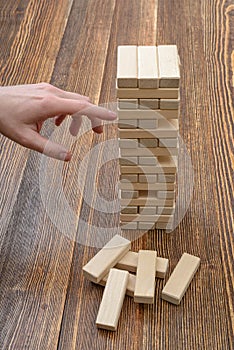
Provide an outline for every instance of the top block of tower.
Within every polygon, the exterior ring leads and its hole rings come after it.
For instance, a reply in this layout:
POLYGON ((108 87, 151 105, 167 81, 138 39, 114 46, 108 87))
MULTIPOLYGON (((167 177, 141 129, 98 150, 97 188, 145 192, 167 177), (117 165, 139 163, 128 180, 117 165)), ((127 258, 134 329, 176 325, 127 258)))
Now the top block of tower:
POLYGON ((138 84, 139 88, 158 88, 159 86, 158 62, 157 54, 157 50, 156 46, 139 46, 138 49, 138 84))
POLYGON ((118 46, 117 65, 117 86, 120 88, 136 88, 138 85, 138 51, 137 46, 129 46, 125 45, 127 46, 118 46))
POLYGON ((179 59, 177 47, 176 45, 159 45, 158 48, 158 58, 159 74, 160 84, 159 82, 159 87, 164 88, 175 88, 179 87, 180 74, 179 65, 179 59))

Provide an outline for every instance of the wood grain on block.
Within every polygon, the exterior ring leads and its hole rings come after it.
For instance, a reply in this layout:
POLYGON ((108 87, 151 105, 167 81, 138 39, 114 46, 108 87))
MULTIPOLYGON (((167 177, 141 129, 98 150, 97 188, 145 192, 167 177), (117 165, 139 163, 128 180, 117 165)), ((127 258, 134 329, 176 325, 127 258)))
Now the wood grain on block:
POLYGON ((138 175, 136 174, 121 174, 120 177, 120 182, 124 183, 127 182, 138 182, 138 175))
POLYGON ((130 148, 134 149, 138 147, 138 140, 136 139, 130 138, 132 139, 125 138, 127 139, 119 139, 119 144, 120 148, 130 148))
POLYGON ((160 138, 159 141, 159 147, 165 147, 174 148, 178 146, 178 139, 176 138, 160 138))
MULTIPOLYGON (((138 254, 137 252, 129 251, 116 265, 115 267, 119 269, 126 270, 133 273, 136 273, 137 269, 138 259, 138 254)), ((164 278, 168 270, 169 262, 169 260, 165 258, 160 257, 156 257, 156 277, 159 278, 164 278)))
POLYGON ((139 147, 148 148, 154 148, 158 147, 158 139, 156 138, 151 138, 143 139, 145 138, 140 138, 139 143, 139 147))
POLYGON ((174 214, 175 208, 175 206, 171 207, 157 207, 157 214, 170 215, 174 214))
POLYGON ((159 73, 160 83, 159 83, 161 88, 178 87, 179 87, 180 75, 178 52, 176 45, 159 45, 158 48, 158 59, 159 73))
POLYGON ((90 280, 97 283, 106 275, 110 268, 111 268, 125 255, 127 251, 129 251, 131 246, 131 242, 124 238, 119 235, 115 235, 88 263, 83 267, 83 272, 85 277, 90 280))
POLYGON ((159 174, 158 177, 158 182, 163 183, 168 182, 170 183, 174 183, 175 182, 176 176, 175 174, 159 174))
POLYGON ((135 110, 119 110, 118 108, 117 112, 118 118, 119 120, 130 119, 139 119, 137 120, 146 119, 154 119, 152 120, 159 119, 169 119, 167 120, 174 119, 178 119, 179 115, 179 111, 177 110, 159 110, 161 109, 155 110, 145 110, 141 109, 135 110))
POLYGON ((137 214, 138 212, 138 207, 136 206, 129 206, 125 207, 121 207, 121 213, 124 214, 137 214))
POLYGON ((163 299, 174 304, 179 305, 195 274, 200 264, 200 258, 186 253, 184 253, 181 258, 163 289, 162 292, 162 299, 163 299))
POLYGON ((122 229, 127 230, 135 230, 139 227, 137 227, 137 222, 120 222, 121 229, 124 230, 122 229))
POLYGON ((163 190, 161 191, 157 191, 157 198, 162 199, 174 199, 175 197, 175 191, 163 190))
POLYGON ((117 100, 118 104, 118 108, 121 109, 128 109, 126 110, 138 109, 138 99, 119 99, 117 100))
POLYGON ((158 126, 158 121, 156 118, 155 120, 149 119, 142 119, 138 121, 138 127, 144 129, 144 128, 147 129, 156 129, 158 126))
MULTIPOLYGON (((178 155, 179 150, 176 146, 176 148, 160 147, 150 147, 140 146, 140 142, 139 144, 139 147, 134 149, 122 149, 120 150, 121 156, 166 156, 173 156, 178 155)), ((146 140, 150 140, 152 139, 148 139, 146 140)))
POLYGON ((180 100, 178 99, 160 99, 160 108, 161 110, 165 109, 170 110, 168 109, 175 110, 179 109, 180 105, 180 100))
POLYGON ((134 156, 127 156, 119 158, 119 163, 122 165, 133 165, 138 164, 138 157, 134 156))
POLYGON ((155 110, 159 109, 159 99, 139 99, 138 102, 138 107, 143 110, 146 110, 150 109, 155 110))
POLYGON ((115 331, 117 328, 119 318, 123 303, 126 292, 129 275, 128 271, 119 270, 115 269, 110 269, 106 283, 101 303, 99 309, 97 317, 96 322, 97 327, 100 328, 115 331))
POLYGON ((143 206, 147 205, 152 206, 170 206, 170 207, 174 205, 174 200, 167 200, 155 198, 145 197, 139 197, 136 199, 130 199, 132 200, 126 199, 120 199, 120 202, 122 206, 132 205, 143 206))
POLYGON ((120 220, 124 222, 133 222, 131 221, 138 222, 160 222, 167 223, 172 221, 173 219, 173 215, 159 215, 157 214, 153 215, 139 214, 120 214, 120 220))
MULTIPOLYGON (((126 291, 126 295, 131 296, 129 297, 133 297, 134 296, 135 284, 136 280, 136 276, 133 274, 129 273, 127 286, 126 291)), ((108 278, 108 275, 104 277, 99 283, 100 285, 105 286, 108 278)), ((123 269, 121 270, 125 270, 127 269, 123 269)))
POLYGON ((153 230, 155 227, 155 222, 139 222, 137 223, 138 225, 138 229, 141 230, 153 230))
POLYGON ((122 190, 121 188, 121 198, 125 199, 138 198, 139 196, 139 192, 136 190, 122 190))
POLYGON ((151 139, 156 138, 176 138, 178 137, 178 133, 179 127, 178 120, 173 120, 175 119, 168 121, 162 119, 158 121, 158 128, 156 129, 142 130, 144 129, 119 129, 119 136, 122 140, 122 138, 128 139, 127 138, 131 139, 134 138, 134 139, 139 138, 147 138, 151 139))
MULTIPOLYGON (((153 190, 157 191, 155 190, 161 191, 159 190, 170 191, 174 191, 175 189, 175 184, 173 183, 157 183, 137 182, 133 183, 121 182, 119 184, 119 188, 123 190, 146 190, 144 191, 153 190)), ((156 195, 158 194, 156 193, 155 193, 156 195)))
POLYGON ((118 87, 123 88, 136 88, 138 85, 138 71, 137 46, 131 45, 133 46, 129 46, 125 45, 127 46, 118 46, 117 61, 117 83, 118 87))
MULTIPOLYGON (((157 213, 157 207, 153 206, 146 206, 142 207, 139 207, 139 214, 144 215, 156 215, 157 213)), ((133 214, 135 213, 131 213, 129 214, 133 214)))
POLYGON ((179 96, 179 89, 177 88, 163 88, 153 89, 127 88, 118 88, 117 86, 117 98, 127 98, 125 99, 134 98, 151 98, 158 99, 162 98, 167 99, 165 98, 172 99, 177 99, 179 96))
POLYGON ((147 184, 154 183, 152 184, 157 183, 157 175, 155 174, 156 175, 152 174, 154 175, 148 174, 150 175, 141 174, 137 176, 139 176, 139 183, 149 183, 147 184))
POLYGON ((157 159, 158 158, 153 156, 145 157, 147 156, 143 157, 142 156, 138 157, 138 164, 141 165, 156 165, 158 163, 157 159))
POLYGON ((159 87, 159 83, 158 64, 157 50, 156 46, 138 46, 138 84, 139 88, 157 88, 159 87))
POLYGON ((154 166, 120 166, 120 169, 121 173, 125 173, 132 174, 132 173, 137 174, 169 174, 176 173, 177 169, 177 158, 175 157, 158 157, 158 165, 154 166))
POLYGON ((154 304, 155 286, 156 264, 156 259, 157 255, 156 251, 144 250, 140 250, 138 254, 138 262, 136 276, 136 281, 134 295, 134 302, 141 303, 154 304))
POLYGON ((130 120, 118 121, 118 127, 121 129, 134 129, 138 127, 138 121, 137 119, 134 119, 130 120))

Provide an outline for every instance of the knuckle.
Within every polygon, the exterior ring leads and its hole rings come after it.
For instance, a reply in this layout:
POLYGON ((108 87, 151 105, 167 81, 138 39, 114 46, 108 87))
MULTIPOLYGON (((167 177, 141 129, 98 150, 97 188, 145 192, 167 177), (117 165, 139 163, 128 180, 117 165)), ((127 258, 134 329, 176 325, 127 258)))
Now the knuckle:
POLYGON ((52 95, 47 94, 47 95, 42 98, 41 99, 39 103, 40 104, 40 108, 42 111, 42 112, 46 113, 56 101, 56 97, 52 95))
POLYGON ((54 92, 56 89, 56 87, 55 87, 49 83, 45 82, 43 82, 39 84, 41 89, 42 89, 47 92, 54 92))

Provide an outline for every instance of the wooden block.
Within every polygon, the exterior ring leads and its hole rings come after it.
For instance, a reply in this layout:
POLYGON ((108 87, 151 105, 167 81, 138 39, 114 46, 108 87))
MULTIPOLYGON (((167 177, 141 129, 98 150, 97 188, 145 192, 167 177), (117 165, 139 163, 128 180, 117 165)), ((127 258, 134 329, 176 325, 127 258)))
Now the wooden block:
POLYGON ((157 213, 157 207, 151 206, 153 207, 148 206, 146 207, 139 207, 139 214, 144 215, 156 215, 157 213))
POLYGON ((173 183, 143 183, 137 182, 133 183, 125 182, 120 182, 119 184, 119 188, 122 190, 131 190, 129 191, 136 190, 142 190, 146 191, 146 195, 147 195, 147 191, 155 191, 155 194, 157 198, 157 190, 161 190, 174 191, 175 189, 175 184, 173 183))
POLYGON ((163 183, 167 182, 172 183, 176 182, 175 181, 176 175, 174 174, 159 174, 158 177, 158 182, 163 183))
POLYGON ((121 149, 123 148, 134 149, 138 147, 138 141, 139 140, 135 139, 130 138, 132 139, 125 138, 127 139, 120 139, 119 141, 119 145, 121 149))
POLYGON ((120 88, 116 87, 117 94, 117 98, 127 98, 125 99, 134 98, 140 98, 144 99, 147 98, 160 99, 162 98, 167 99, 165 98, 172 99, 177 99, 179 96, 179 89, 177 88, 163 88, 153 89, 127 88, 120 88))
POLYGON ((169 148, 177 147, 178 145, 178 139, 176 138, 160 138, 159 141, 159 147, 171 147, 169 148))
POLYGON ((136 230, 138 228, 137 223, 138 222, 120 222, 121 229, 124 230, 136 230))
POLYGON ((147 109, 157 110, 159 107, 159 99, 139 99, 138 102, 138 107, 143 110, 149 110, 147 109))
MULTIPOLYGON (((129 251, 116 265, 115 267, 119 269, 126 270, 130 272, 136 273, 137 269, 138 259, 138 254, 137 252, 129 251)), ((166 272, 167 274, 169 264, 169 260, 165 258, 160 257, 156 257, 156 277, 159 278, 165 278, 166 272)), ((150 223, 151 226, 154 223, 150 223)))
POLYGON ((126 207, 122 207, 121 209, 121 213, 124 214, 137 214, 138 212, 138 207, 136 206, 128 206, 126 207))
MULTIPOLYGON (((146 148, 145 146, 143 146, 133 149, 122 149, 120 150, 121 156, 165 156, 173 156, 178 155, 178 148, 174 148, 158 147, 150 147, 146 148)), ((150 140, 152 139, 148 139, 146 140, 150 140)))
POLYGON ((158 164, 157 157, 151 156, 153 157, 138 157, 138 164, 141 165, 154 165, 158 164))
POLYGON ((130 199, 120 199, 120 202, 122 206, 132 205, 133 206, 154 206, 173 206, 174 204, 174 200, 167 200, 155 198, 145 197, 137 197, 139 198, 128 200, 130 199))
POLYGON ((178 52, 176 45, 159 45, 158 48, 158 59, 159 73, 160 81, 159 86, 163 88, 174 87, 179 87, 180 75, 179 67, 178 52))
POLYGON ((120 165, 134 165, 138 164, 138 157, 134 156, 130 157, 125 156, 127 157, 123 157, 122 159, 122 156, 119 160, 120 165))
POLYGON ((170 215, 174 214, 175 209, 174 205, 173 207, 157 207, 157 214, 170 215))
POLYGON ((170 230, 174 229, 173 228, 173 222, 167 222, 169 223, 161 222, 157 221, 155 224, 155 229, 170 230))
POLYGON ((118 87, 123 88, 136 88, 138 84, 138 67, 137 50, 137 46, 129 46, 125 45, 127 46, 118 46, 117 63, 117 83, 118 87))
POLYGON ((106 275, 110 268, 112 268, 126 253, 130 249, 131 245, 130 241, 124 238, 119 235, 115 235, 88 263, 83 267, 83 272, 85 277, 93 282, 97 283, 106 275))
POLYGON ((136 281, 134 295, 134 302, 141 303, 154 304, 155 286, 155 279, 156 263, 156 259, 157 255, 156 251, 140 250, 138 254, 138 262, 136 276, 136 281))
POLYGON ((124 299, 126 292, 129 275, 128 271, 119 270, 115 269, 110 269, 103 295, 101 303, 99 309, 96 321, 96 324, 98 328, 115 331, 117 327, 118 322, 124 299))
POLYGON ((154 183, 152 184, 157 183, 157 175, 155 175, 147 174, 149 175, 141 174, 139 176, 139 183, 149 183, 147 184, 154 183))
POLYGON ((120 177, 120 182, 123 183, 127 182, 131 182, 133 183, 138 182, 138 175, 136 174, 121 174, 120 177))
POLYGON ((175 191, 170 191, 166 190, 168 191, 157 191, 157 198, 162 199, 174 199, 175 197, 175 191))
POLYGON ((174 119, 178 119, 179 115, 179 110, 159 110, 161 109, 155 110, 150 110, 152 109, 146 110, 139 109, 137 110, 119 110, 118 108, 117 112, 118 118, 119 120, 132 119, 139 119, 137 120, 146 119, 154 119, 152 120, 159 119, 157 120, 164 119, 168 119, 166 120, 174 119))
POLYGON ((139 194, 140 193, 136 190, 121 190, 121 198, 123 199, 127 199, 138 198, 139 194))
POLYGON ((175 110, 179 109, 180 105, 180 99, 160 99, 160 108, 161 110, 165 109, 167 110, 172 109, 170 110, 175 110))
POLYGON ((143 120, 139 120, 138 123, 138 127, 144 129, 157 129, 158 125, 158 121, 156 118, 155 120, 149 119, 150 120, 145 119, 143 120))
POLYGON ((165 223, 172 222, 174 217, 172 216, 174 215, 155 215, 137 214, 120 214, 120 220, 123 222, 161 222, 165 223))
POLYGON ((155 222, 138 222, 138 229, 141 230, 148 230, 146 231, 153 229, 154 229, 155 225, 155 222))
POLYGON ((121 129, 134 129, 138 127, 138 121, 136 118, 135 120, 133 119, 131 120, 125 120, 120 122, 120 120, 118 123, 118 127, 121 129))
POLYGON ((176 173, 177 167, 177 159, 173 157, 158 157, 158 165, 154 166, 120 166, 120 169, 121 173, 125 173, 132 174, 132 173, 137 174, 167 174, 176 173))
POLYGON ((143 148, 148 147, 146 148, 150 147, 151 148, 158 147, 158 139, 156 138, 151 138, 147 139, 141 138, 139 140, 139 147, 145 147, 143 148))
POLYGON ((125 139, 129 138, 130 139, 135 138, 133 139, 140 138, 151 138, 149 139, 156 138, 176 138, 178 137, 178 133, 179 127, 178 120, 170 120, 170 122, 162 119, 158 121, 158 128, 156 129, 142 130, 144 129, 119 129, 119 137, 125 139))
MULTIPOLYGON (((138 99, 117 99, 118 104, 118 108, 121 109, 128 109, 126 110, 138 109, 138 99)), ((167 108, 170 109, 172 108, 167 108)))
POLYGON ((157 50, 156 46, 138 46, 138 84, 139 88, 158 88, 159 86, 158 65, 157 50))
MULTIPOLYGON (((129 274, 128 281, 126 291, 126 295, 131 296, 129 297, 133 297, 134 296, 135 284, 136 280, 136 276, 130 273, 129 274)), ((104 277, 99 283, 100 285, 105 286, 106 284, 106 280, 107 282, 108 275, 104 277)))
POLYGON ((194 276, 200 264, 200 258, 186 253, 184 253, 181 258, 163 289, 162 294, 162 299, 163 299, 176 305, 179 305, 194 276))

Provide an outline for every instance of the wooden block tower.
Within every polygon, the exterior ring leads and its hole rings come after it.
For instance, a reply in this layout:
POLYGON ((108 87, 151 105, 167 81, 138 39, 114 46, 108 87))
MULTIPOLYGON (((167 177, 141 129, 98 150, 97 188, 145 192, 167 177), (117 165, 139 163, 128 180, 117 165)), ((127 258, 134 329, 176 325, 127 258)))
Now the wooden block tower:
POLYGON ((178 159, 178 138, 179 126, 178 121, 180 100, 179 87, 180 77, 178 52, 176 45, 165 45, 161 46, 119 46, 117 61, 117 83, 118 117, 120 156, 120 175, 121 223, 122 229, 138 229, 147 230, 153 227, 160 229, 170 228, 172 226, 175 204, 175 185, 178 159))

